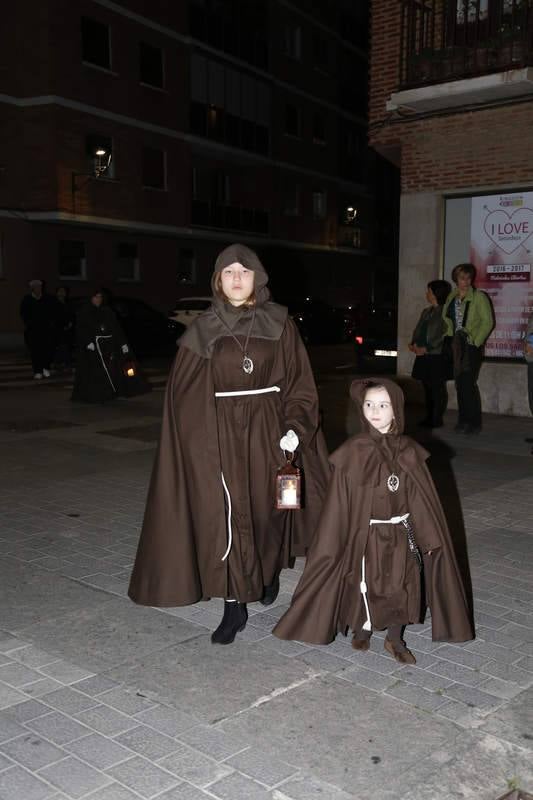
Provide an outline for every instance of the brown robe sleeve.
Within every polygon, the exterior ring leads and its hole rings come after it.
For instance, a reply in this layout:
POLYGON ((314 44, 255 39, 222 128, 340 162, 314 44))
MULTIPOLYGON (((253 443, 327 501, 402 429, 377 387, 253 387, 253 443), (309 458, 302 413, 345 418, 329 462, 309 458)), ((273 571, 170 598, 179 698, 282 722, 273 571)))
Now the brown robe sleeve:
POLYGON ((302 446, 311 445, 318 429, 319 423, 319 411, 317 390, 307 352, 294 322, 288 317, 281 339, 281 345, 283 349, 285 370, 285 384, 283 394, 284 417, 287 427, 283 434, 289 429, 293 429, 297 434, 302 446))
POLYGON ((327 644, 335 638, 337 631, 337 609, 344 573, 348 571, 345 567, 346 547, 350 525, 350 499, 347 478, 340 470, 335 469, 331 477, 320 520, 311 545, 303 574, 296 589, 289 609, 274 628, 273 633, 280 638, 302 641, 315 644, 327 644))
POLYGON ((432 640, 437 641, 462 642, 474 639, 474 628, 463 582, 451 538, 441 504, 428 469, 425 463, 420 463, 410 471, 408 489, 408 503, 418 545, 423 553, 424 563, 424 578, 426 590, 426 601, 431 611, 432 627, 432 640))
POLYGON ((131 599, 139 604, 164 607, 190 604, 210 596, 226 596, 226 569, 221 560, 212 558, 213 552, 224 552, 226 545, 225 517, 215 412, 215 400, 209 362, 184 347, 180 347, 167 383, 160 440, 149 489, 142 531, 128 593, 131 599))

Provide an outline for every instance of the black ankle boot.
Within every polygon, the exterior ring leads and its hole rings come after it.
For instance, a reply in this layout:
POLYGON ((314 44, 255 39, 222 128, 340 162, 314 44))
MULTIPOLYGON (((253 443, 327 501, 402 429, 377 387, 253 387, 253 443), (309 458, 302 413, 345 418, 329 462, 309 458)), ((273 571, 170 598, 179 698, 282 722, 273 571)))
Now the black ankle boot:
POLYGON ((247 609, 245 603, 240 603, 236 601, 232 602, 224 601, 224 613, 220 624, 216 630, 212 633, 211 638, 212 643, 217 644, 229 644, 233 642, 237 633, 241 631, 245 628, 248 617, 247 609))
POLYGON ((278 573, 274 578, 271 584, 265 587, 263 595, 260 601, 264 606, 268 606, 274 603, 278 595, 280 586, 279 575, 278 573))

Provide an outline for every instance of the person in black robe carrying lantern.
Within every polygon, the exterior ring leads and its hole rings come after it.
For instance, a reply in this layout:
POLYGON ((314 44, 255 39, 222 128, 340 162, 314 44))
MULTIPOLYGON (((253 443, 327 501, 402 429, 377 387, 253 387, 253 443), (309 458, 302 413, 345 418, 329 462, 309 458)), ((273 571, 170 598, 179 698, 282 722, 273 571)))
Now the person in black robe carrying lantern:
POLYGON ((112 309, 105 305, 103 291, 98 289, 91 296, 90 301, 78 313, 76 319, 76 338, 78 350, 72 402, 102 403, 113 399, 117 396, 129 396, 150 391, 151 387, 142 375, 133 357, 123 331, 112 309))

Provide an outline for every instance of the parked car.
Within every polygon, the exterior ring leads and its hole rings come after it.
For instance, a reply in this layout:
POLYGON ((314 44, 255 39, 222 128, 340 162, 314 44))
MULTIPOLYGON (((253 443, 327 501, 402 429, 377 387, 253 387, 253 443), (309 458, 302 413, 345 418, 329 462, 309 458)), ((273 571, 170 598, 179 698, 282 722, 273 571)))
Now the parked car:
MULTIPOLYGON (((130 345, 136 355, 140 357, 147 356, 172 355, 176 352, 177 341, 185 330, 185 326, 179 322, 169 319, 163 314, 141 300, 134 298, 110 295, 106 299, 107 304, 113 309, 130 345)), ((74 297, 69 302, 71 307, 76 313, 83 304, 89 302, 89 297, 74 297)))
POLYGON ((355 350, 357 368, 359 372, 371 371, 382 372, 391 372, 396 370, 397 348, 397 322, 396 311, 393 307, 370 308, 367 318, 354 330, 353 339, 355 350))
POLYGON ((355 324, 352 310, 348 308, 336 308, 321 300, 309 297, 291 300, 284 303, 289 309, 289 313, 297 326, 304 342, 308 344, 332 344, 350 341, 355 324))
POLYGON ((211 297, 189 297, 180 299, 176 302, 174 307, 169 314, 169 319, 173 320, 182 324, 187 327, 191 322, 211 305, 211 297))

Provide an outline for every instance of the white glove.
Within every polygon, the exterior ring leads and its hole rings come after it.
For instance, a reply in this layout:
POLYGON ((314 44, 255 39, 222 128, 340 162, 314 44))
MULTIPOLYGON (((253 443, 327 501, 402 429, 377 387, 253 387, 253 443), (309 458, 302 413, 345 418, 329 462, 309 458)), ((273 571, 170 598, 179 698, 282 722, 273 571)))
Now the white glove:
POLYGON ((129 348, 127 344, 123 344, 121 348, 123 354, 127 354, 129 352, 129 348))
POLYGON ((296 433, 290 428, 285 435, 281 438, 280 443, 280 448, 284 451, 292 453, 298 448, 299 443, 299 439, 296 433))
POLYGON ((95 344, 91 342, 91 343, 88 344, 86 349, 91 351, 95 351, 95 344))

